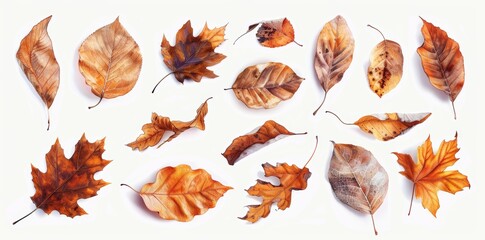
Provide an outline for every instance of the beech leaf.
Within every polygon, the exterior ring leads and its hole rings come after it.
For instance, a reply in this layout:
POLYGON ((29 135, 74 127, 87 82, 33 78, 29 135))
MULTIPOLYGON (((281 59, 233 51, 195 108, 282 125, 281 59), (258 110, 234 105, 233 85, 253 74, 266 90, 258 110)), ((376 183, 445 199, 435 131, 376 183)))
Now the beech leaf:
POLYGON ((174 133, 160 144, 159 144, 157 148, 161 147, 161 146, 167 142, 169 142, 181 134, 181 133, 190 128, 197 128, 201 130, 205 130, 205 123, 204 119, 208 111, 208 106, 207 101, 213 97, 209 98, 203 103, 200 106, 197 110, 197 115, 193 120, 185 122, 181 121, 171 121, 169 117, 165 117, 152 112, 151 123, 144 124, 142 128, 143 132, 135 141, 126 145, 132 148, 132 150, 137 150, 142 151, 149 147, 153 147, 160 142, 166 131, 170 131, 174 133))
POLYGON ((58 90, 60 81, 60 69, 54 54, 52 43, 47 31, 47 28, 52 16, 49 16, 41 21, 33 27, 29 34, 22 39, 20 46, 16 55, 19 65, 38 94, 47 107, 48 119, 48 124, 47 131, 50 127, 50 118, 49 109, 53 102, 58 90))
POLYGON ((282 101, 290 99, 298 89, 301 83, 304 79, 295 74, 291 68, 281 63, 272 62, 247 67, 242 73, 241 71, 231 88, 225 89, 226 90, 232 89, 238 99, 244 103, 248 108, 263 108, 268 109, 274 107, 282 101))
POLYGON ((261 22, 249 26, 247 32, 243 34, 235 40, 233 44, 235 44, 238 39, 255 29, 257 26, 261 25, 256 34, 257 39, 259 43, 263 46, 272 48, 284 46, 292 42, 300 46, 303 46, 294 40, 295 36, 293 26, 287 18, 261 22))
POLYGON ((214 78, 219 77, 212 71, 206 68, 217 64, 223 60, 226 56, 215 52, 215 48, 219 46, 224 40, 225 25, 219 28, 209 29, 206 23, 202 31, 197 37, 193 36, 193 30, 189 19, 176 34, 176 41, 174 46, 171 46, 164 34, 161 46, 162 48, 161 53, 164 59, 165 65, 172 71, 160 80, 155 86, 152 91, 153 93, 162 80, 170 74, 174 74, 175 78, 181 83, 184 83, 184 79, 192 79, 193 81, 200 82, 203 77, 214 78))
POLYGON ((408 215, 410 215, 414 196, 422 199, 422 206, 430 211, 436 218, 436 213, 440 206, 437 192, 440 190, 454 194, 457 192, 462 191, 464 187, 470 188, 470 184, 467 177, 456 170, 444 171, 449 167, 455 164, 459 159, 455 156, 459 149, 457 146, 457 133, 454 140, 448 141, 442 141, 436 154, 434 154, 432 144, 429 136, 426 140, 417 150, 417 154, 418 162, 415 163, 410 154, 403 154, 394 152, 398 159, 398 163, 405 169, 399 172, 413 183, 412 197, 408 215))
POLYGON ((367 76, 371 90, 380 97, 389 92, 397 86, 401 79, 403 72, 403 54, 400 45, 396 42, 386 39, 382 33, 376 28, 368 24, 368 26, 378 31, 382 36, 384 40, 379 43, 373 48, 371 53, 367 76))
POLYGON ((66 158, 58 139, 47 154, 45 158, 47 167, 47 171, 44 173, 32 165, 32 179, 36 192, 31 198, 36 207, 33 211, 12 224, 15 224, 31 214, 38 209, 42 209, 45 213, 49 214, 55 210, 62 214, 72 218, 76 216, 87 214, 84 209, 79 206, 77 202, 80 199, 90 198, 97 195, 97 191, 109 183, 102 180, 95 180, 93 175, 100 171, 112 161, 101 158, 104 151, 104 139, 92 143, 88 142, 84 134, 76 145, 74 152, 70 159, 66 158))
POLYGON ((370 214, 376 235, 378 234, 375 225, 373 215, 376 212, 383 202, 388 190, 388 174, 375 158, 372 153, 362 147, 349 144, 334 144, 334 149, 328 172, 328 178, 335 196, 343 203, 360 212, 370 214))
POLYGON ((341 81, 345 72, 352 62, 354 49, 354 39, 350 30, 344 18, 339 15, 329 22, 326 23, 321 31, 317 40, 316 52, 314 62, 314 67, 320 84, 325 92, 325 96, 322 102, 312 115, 315 115, 322 106, 327 96, 328 92, 333 86, 341 81))
POLYGON ((272 120, 267 120, 262 126, 258 128, 256 132, 251 133, 235 138, 222 155, 226 158, 229 165, 233 165, 240 160, 249 155, 268 145, 281 139, 288 136, 305 134, 307 133, 294 133, 287 130, 286 128, 272 120))
POLYGON ((465 78, 464 59, 458 43, 454 40, 448 37, 446 32, 421 18, 423 22, 421 30, 424 40, 422 46, 417 49, 417 51, 420 57, 424 71, 428 77, 430 82, 434 87, 448 95, 453 107, 454 117, 456 120, 456 114, 454 102, 463 87, 465 78))
POLYGON ((121 186, 126 186, 130 188, 141 196, 147 208, 154 212, 158 212, 160 218, 168 220, 175 220, 183 222, 191 221, 197 215, 201 215, 208 211, 210 208, 214 208, 219 198, 223 196, 225 192, 233 188, 224 185, 212 179, 210 174, 202 169, 192 170, 190 166, 182 164, 175 167, 166 167, 161 169, 157 174, 155 182, 145 184, 140 191, 136 191, 131 187, 125 184, 121 184, 121 186))
POLYGON ((336 114, 330 111, 325 112, 331 114, 338 118, 339 121, 346 125, 355 125, 359 127, 363 132, 371 134, 377 139, 383 141, 387 141, 393 139, 398 136, 404 133, 409 129, 425 121, 432 113, 412 113, 408 114, 398 113, 391 113, 368 115, 362 117, 354 123, 346 123, 341 120, 336 114))
POLYGON ((82 75, 84 76, 86 84, 90 86, 92 93, 99 97, 99 101, 94 105, 88 108, 96 107, 104 98, 110 99, 124 95, 131 91, 137 82, 141 70, 142 62, 142 58, 138 44, 134 40, 131 36, 121 24, 118 17, 114 22, 99 29, 89 36, 81 45, 79 49, 79 68, 82 75))
POLYGON ((306 167, 312 158, 318 146, 318 137, 316 137, 316 143, 315 148, 309 159, 301 169, 294 165, 290 165, 286 163, 279 163, 275 166, 268 163, 262 164, 263 170, 264 168, 265 177, 275 177, 279 179, 280 183, 279 185, 274 185, 268 182, 258 179, 256 184, 250 187, 247 191, 249 195, 259 197, 263 200, 260 205, 251 205, 247 206, 249 209, 246 215, 240 219, 249 221, 249 222, 254 223, 261 218, 265 218, 270 214, 273 203, 277 203, 278 209, 283 210, 290 207, 291 203, 293 190, 304 190, 307 186, 307 181, 311 174, 308 168, 306 167))

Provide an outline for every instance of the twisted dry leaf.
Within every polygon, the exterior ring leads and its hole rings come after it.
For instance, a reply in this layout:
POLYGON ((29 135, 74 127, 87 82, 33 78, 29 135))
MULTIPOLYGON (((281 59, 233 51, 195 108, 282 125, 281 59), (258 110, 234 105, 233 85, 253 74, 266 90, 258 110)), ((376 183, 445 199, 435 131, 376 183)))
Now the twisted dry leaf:
POLYGON ((325 111, 331 114, 338 118, 339 121, 346 125, 355 125, 359 127, 362 131, 373 135, 377 139, 383 141, 391 140, 400 135, 404 133, 409 129, 425 121, 432 113, 412 113, 408 114, 398 113, 391 113, 368 115, 362 117, 354 123, 346 123, 341 120, 336 114, 330 111, 325 111))
POLYGON ((403 71, 403 57, 401 48, 399 44, 391 40, 387 40, 381 32, 376 28, 370 25, 367 26, 375 29, 381 34, 384 40, 377 44, 373 49, 371 53, 370 62, 368 69, 368 79, 371 90, 380 97, 389 92, 397 86, 401 79, 403 71))
POLYGON ((315 70, 319 81, 322 87, 325 92, 325 96, 322 102, 312 115, 315 115, 324 103, 327 96, 328 92, 333 86, 341 81, 345 72, 352 62, 354 47, 354 40, 351 32, 344 18, 339 15, 329 22, 326 23, 320 33, 318 38, 314 63, 315 70))
POLYGON ((96 107, 104 98, 113 98, 127 94, 135 86, 141 70, 142 58, 138 44, 134 40, 131 36, 121 24, 118 17, 114 22, 99 29, 89 36, 81 45, 79 49, 79 68, 82 75, 84 76, 86 84, 90 86, 92 93, 99 97, 99 101, 93 106, 88 108, 96 107))
POLYGON ((272 120, 268 120, 255 132, 240 136, 234 139, 230 146, 229 145, 222 155, 227 159, 229 165, 233 165, 240 160, 264 147, 269 145, 285 137, 293 135, 299 135, 307 133, 294 133, 289 131, 284 127, 272 120))
POLYGON ((171 220, 175 220, 183 222, 191 221, 197 215, 202 215, 210 209, 214 207, 219 199, 224 193, 233 188, 224 185, 212 179, 209 173, 202 169, 192 170, 190 166, 181 164, 175 167, 166 167, 161 169, 157 174, 155 182, 145 184, 140 191, 136 191, 131 187, 125 184, 121 184, 121 186, 126 186, 130 188, 141 196, 147 208, 152 211, 157 212, 162 219, 171 220))
POLYGON ((284 46, 292 42, 300 46, 303 46, 294 40, 295 36, 293 26, 287 18, 274 20, 261 22, 249 26, 247 32, 243 34, 236 39, 233 44, 235 44, 238 39, 255 29, 257 26, 261 25, 256 34, 259 43, 264 46, 272 48, 284 46))
POLYGON ((238 76, 231 88, 224 89, 226 90, 232 89, 238 99, 244 103, 248 108, 272 108, 282 101, 290 99, 298 89, 301 83, 304 79, 295 74, 293 70, 285 64, 274 62, 264 63, 248 67, 242 72, 238 76))
POLYGON ((50 118, 49 109, 53 102, 58 90, 60 79, 60 69, 54 54, 52 43, 47 31, 47 28, 52 16, 49 16, 34 26, 27 36, 22 39, 20 46, 16 55, 19 64, 26 76, 45 104, 47 108, 48 118, 48 124, 47 131, 50 127, 50 118))
POLYGON ((265 173, 265 177, 277 177, 280 181, 280 185, 274 185, 268 182, 258 179, 256 184, 250 187, 247 191, 249 195, 254 196, 261 197, 262 201, 260 205, 248 205, 249 210, 246 215, 240 219, 246 220, 252 223, 256 222, 261 218, 267 217, 270 213, 272 204, 277 202, 278 209, 283 210, 291 206, 291 198, 293 190, 304 190, 307 186, 307 181, 311 174, 308 168, 306 167, 312 158, 318 146, 318 137, 316 137, 316 145, 314 150, 308 161, 306 163, 301 169, 294 165, 289 165, 286 163, 281 164, 279 163, 275 166, 268 163, 262 164, 265 173))
POLYGON ((377 235, 377 231, 375 225, 373 215, 382 204, 387 193, 388 187, 388 175, 385 170, 374 157, 372 153, 361 147, 349 144, 334 144, 334 149, 328 172, 328 177, 333 191, 338 199, 343 203, 360 212, 370 214, 371 216, 375 234, 377 235))
POLYGON ((226 56, 222 54, 214 52, 215 48, 219 46, 224 40, 224 32, 226 26, 210 29, 205 25, 202 31, 197 37, 193 36, 193 31, 190 20, 176 33, 176 42, 174 46, 171 46, 164 34, 161 46, 162 48, 161 52, 167 67, 172 71, 164 77, 157 83, 151 93, 153 93, 162 80, 171 74, 174 74, 176 79, 181 83, 183 83, 185 79, 191 79, 197 82, 201 81, 202 77, 214 78, 219 77, 212 71, 206 68, 217 64, 223 60, 226 56))
POLYGON ((437 193, 439 190, 448 192, 454 194, 459 191, 462 191, 464 187, 470 188, 470 184, 466 176, 455 170, 449 171, 445 171, 445 169, 455 164, 458 159, 455 155, 460 150, 457 146, 457 135, 455 135, 455 139, 451 141, 442 141, 436 156, 433 152, 432 143, 429 136, 424 144, 419 147, 417 155, 418 161, 416 164, 409 154, 394 153, 398 158, 398 162, 404 169, 404 171, 399 172, 413 183, 412 197, 408 215, 410 216, 414 194, 417 198, 421 198, 423 207, 427 209, 436 217, 436 213, 440 206, 437 193))
POLYGON ((197 116, 192 120, 187 122, 179 121, 171 121, 169 117, 165 117, 152 112, 151 123, 144 124, 142 128, 144 133, 140 135, 134 142, 127 144, 133 150, 137 149, 141 151, 145 150, 146 148, 154 146, 160 142, 166 131, 172 131, 173 133, 170 137, 161 143, 157 148, 161 146, 165 143, 170 141, 180 135, 181 133, 190 128, 197 128, 201 130, 205 130, 205 124, 204 119, 208 111, 208 106, 207 101, 213 97, 206 100, 197 110, 197 116))
POLYGON ((423 68, 431 83, 434 87, 448 95, 453 107, 454 117, 456 120, 456 113, 454 103, 464 84, 465 73, 464 66, 464 59, 460 50, 459 44, 454 40, 448 37, 447 33, 439 28, 421 18, 423 22, 421 30, 424 40, 423 45, 416 50, 420 56, 423 68))
POLYGON ((95 180, 93 176, 111 162, 102 158, 102 154, 104 151, 104 139, 92 143, 88 142, 84 134, 75 147, 74 153, 70 159, 66 158, 58 139, 46 155, 47 172, 43 173, 37 168, 32 165, 32 179, 36 192, 31 198, 37 207, 33 211, 12 224, 15 224, 31 214, 38 209, 41 209, 48 214, 55 210, 62 214, 72 218, 76 216, 87 214, 76 202, 80 199, 86 199, 97 195, 97 191, 109 183, 102 180, 95 180))

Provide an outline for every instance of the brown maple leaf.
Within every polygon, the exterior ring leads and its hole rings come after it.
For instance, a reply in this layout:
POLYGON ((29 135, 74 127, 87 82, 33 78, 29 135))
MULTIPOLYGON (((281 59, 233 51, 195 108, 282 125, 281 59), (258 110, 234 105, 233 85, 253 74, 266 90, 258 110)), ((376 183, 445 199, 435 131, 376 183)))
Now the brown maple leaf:
POLYGON ((141 151, 145 150, 146 148, 154 146, 160 142, 166 131, 172 131, 173 133, 168 139, 159 144, 158 148, 164 144, 164 143, 169 142, 181 134, 181 133, 190 128, 197 128, 201 130, 205 130, 205 125, 204 118, 208 111, 208 106, 207 101, 213 97, 206 100, 197 110, 197 116, 192 120, 187 122, 179 121, 171 121, 169 117, 165 117, 157 114, 156 113, 152 113, 151 123, 148 123, 142 126, 143 133, 133 142, 126 144, 134 150, 137 149, 141 151))
POLYGON ((224 36, 225 26, 219 28, 209 29, 206 24, 201 32, 197 37, 193 36, 193 31, 190 20, 176 33, 176 42, 174 46, 171 46, 164 34, 161 45, 162 49, 161 52, 166 65, 172 72, 168 74, 157 83, 152 92, 153 93, 162 80, 170 74, 174 74, 176 79, 180 82, 183 83, 185 79, 191 79, 199 83, 203 77, 213 78, 218 77, 213 71, 206 69, 220 62, 227 56, 214 52, 215 48, 219 46, 224 40, 224 36))
POLYGON ((279 163, 275 166, 268 163, 262 164, 265 173, 265 177, 269 177, 273 176, 278 178, 280 181, 280 185, 274 185, 268 182, 258 179, 256 184, 247 190, 248 194, 252 196, 262 197, 262 203, 258 205, 248 205, 249 210, 246 215, 240 219, 249 221, 249 222, 253 223, 257 221, 261 218, 267 217, 270 213, 272 204, 277 202, 278 209, 283 210, 291 206, 291 198, 293 190, 304 190, 307 186, 307 180, 312 174, 306 166, 312 158, 318 146, 318 137, 316 137, 316 143, 315 148, 310 158, 301 169, 294 165, 289 165, 286 163, 281 164, 279 163))
POLYGON ((455 135, 455 139, 450 141, 442 141, 436 156, 433 152, 432 143, 429 136, 423 145, 418 148, 418 161, 416 164, 409 154, 394 153, 398 158, 398 162, 405 170, 400 173, 413 182, 413 188, 411 202, 408 215, 410 215, 414 194, 417 198, 421 198, 423 207, 427 209, 436 217, 436 213, 440 206, 437 192, 440 190, 454 194, 466 187, 470 188, 470 184, 466 176, 456 170, 448 171, 444 170, 459 160, 455 155, 460 150, 457 146, 457 135, 455 135))
POLYGON ((41 209, 48 214, 55 210, 62 214, 72 218, 76 216, 87 214, 78 204, 76 200, 89 198, 97 195, 97 191, 109 183, 102 180, 98 180, 94 179, 94 174, 100 171, 112 161, 101 158, 104 151, 104 139, 92 143, 88 142, 84 134, 75 147, 75 151, 70 159, 66 158, 58 139, 46 155, 46 159, 47 171, 44 173, 32 165, 32 178, 36 192, 31 198, 37 207, 33 211, 12 224, 15 224, 31 214, 38 209, 41 209))

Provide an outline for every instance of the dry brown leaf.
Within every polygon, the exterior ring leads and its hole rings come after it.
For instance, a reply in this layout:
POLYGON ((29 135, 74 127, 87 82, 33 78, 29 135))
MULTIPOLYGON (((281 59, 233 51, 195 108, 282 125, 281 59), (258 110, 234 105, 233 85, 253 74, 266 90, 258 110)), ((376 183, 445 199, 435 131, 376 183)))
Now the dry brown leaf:
POLYGON ((375 234, 377 235, 377 231, 375 225, 373 215, 376 212, 383 202, 388 190, 388 174, 375 158, 372 153, 361 147, 349 144, 334 144, 334 149, 328 172, 329 181, 336 196, 341 202, 360 212, 370 214, 371 216, 375 234))
POLYGON ((175 167, 166 167, 161 169, 157 174, 155 182, 145 184, 139 192, 124 183, 120 185, 127 186, 140 195, 148 209, 154 212, 158 212, 160 217, 167 220, 175 220, 183 222, 187 222, 192 220, 194 216, 203 214, 215 206, 220 197, 228 190, 232 189, 232 187, 225 186, 218 182, 212 179, 209 173, 202 169, 192 170, 190 166, 181 164, 175 167))
POLYGON ((354 40, 351 32, 344 18, 339 15, 329 22, 326 23, 320 33, 318 38, 314 63, 315 70, 319 81, 322 87, 325 92, 325 96, 322 102, 312 115, 315 115, 324 103, 327 96, 328 92, 333 86, 341 81, 345 73, 352 61, 354 49, 354 40))
POLYGON ((272 120, 268 120, 255 132, 240 136, 234 139, 230 146, 229 145, 222 155, 227 159, 229 165, 233 165, 240 160, 264 147, 269 145, 287 136, 296 135, 306 134, 307 133, 294 133, 289 131, 284 127, 272 120))
POLYGON ((382 36, 384 40, 377 44, 373 49, 371 53, 367 76, 371 90, 380 97, 389 92, 397 86, 401 79, 403 71, 403 57, 401 48, 399 44, 391 40, 387 40, 379 30, 370 25, 367 25, 378 31, 382 36))
POLYGON ((404 133, 409 129, 425 121, 432 113, 412 113, 408 114, 398 113, 391 113, 368 115, 362 117, 354 123, 346 123, 341 120, 336 114, 330 111, 326 111, 326 113, 330 113, 336 117, 337 117, 339 121, 346 125, 355 125, 359 127, 363 132, 368 133, 373 135, 376 139, 384 141, 390 140, 404 133))
POLYGON ((99 101, 93 106, 88 108, 96 107, 104 98, 113 98, 127 94, 135 85, 138 79, 141 69, 142 63, 142 58, 138 44, 134 40, 131 36, 121 24, 118 17, 114 22, 99 29, 89 36, 81 45, 79 49, 79 68, 82 75, 84 76, 86 84, 90 86, 92 93, 99 97, 99 101))
POLYGON ((47 171, 44 173, 32 165, 32 179, 36 192, 31 198, 36 207, 32 212, 12 224, 15 224, 31 214, 38 209, 42 209, 45 213, 49 214, 55 210, 62 214, 72 218, 76 216, 87 214, 76 202, 80 199, 86 199, 97 195, 97 191, 109 183, 102 180, 95 180, 93 176, 111 162, 102 158, 104 150, 104 139, 92 143, 88 142, 84 134, 75 147, 74 153, 70 159, 66 158, 58 139, 47 154, 45 158, 47 167, 47 171))
POLYGON ((208 111, 208 106, 207 101, 212 98, 208 98, 197 110, 197 115, 193 120, 186 122, 174 120, 175 121, 171 121, 169 117, 165 117, 152 112, 151 123, 144 124, 142 128, 144 133, 140 135, 134 142, 127 144, 133 150, 137 149, 141 151, 145 150, 146 148, 154 146, 160 142, 166 131, 170 131, 174 133, 167 139, 160 144, 157 148, 161 146, 165 143, 170 141, 180 135, 181 133, 190 128, 197 128, 201 130, 205 130, 205 124, 204 119, 208 111))
POLYGON ((249 26, 247 32, 242 35, 235 40, 233 44, 235 44, 238 39, 255 29, 257 26, 261 25, 256 34, 258 40, 261 45, 272 48, 284 46, 292 42, 300 46, 303 46, 294 40, 295 36, 293 26, 287 18, 274 20, 261 22, 249 26))
POLYGON ((152 91, 153 93, 162 80, 171 74, 174 74, 175 78, 181 83, 183 83, 185 79, 191 79, 197 82, 201 81, 202 77, 214 78, 219 77, 212 71, 206 68, 217 64, 223 60, 226 56, 222 54, 214 52, 215 48, 219 46, 224 40, 225 25, 219 28, 209 29, 206 23, 202 31, 197 37, 193 36, 193 30, 189 19, 176 34, 176 42, 174 46, 171 46, 164 34, 161 45, 162 49, 161 52, 166 66, 172 71, 160 80, 155 86, 152 91))
POLYGON ((432 142, 428 136, 424 144, 419 147, 417 155, 418 161, 416 164, 409 154, 394 153, 398 158, 398 162, 404 169, 404 171, 399 172, 413 183, 412 197, 408 215, 410 215, 414 194, 418 198, 422 198, 422 206, 430 211, 436 218, 436 213, 440 206, 437 192, 440 190, 454 194, 457 192, 462 191, 464 187, 470 188, 470 184, 466 176, 456 170, 449 171, 445 171, 445 169, 455 164, 458 159, 455 155, 460 150, 457 146, 457 135, 455 135, 455 139, 451 141, 442 141, 436 156, 433 152, 432 142))
POLYGON ((263 198, 261 204, 257 205, 248 205, 249 210, 246 215, 240 219, 246 220, 254 224, 258 219, 267 217, 270 213, 273 203, 277 203, 278 209, 283 210, 290 207, 291 203, 292 190, 304 190, 307 186, 307 181, 311 174, 308 168, 306 167, 312 158, 318 146, 318 137, 316 137, 316 145, 314 150, 308 161, 306 163, 301 169, 294 165, 289 165, 286 163, 279 163, 275 166, 268 163, 262 164, 265 173, 265 177, 275 177, 279 179, 280 183, 279 185, 274 185, 268 182, 258 179, 256 184, 250 187, 247 191, 249 195, 263 198))
POLYGON ((47 31, 47 28, 52 16, 49 16, 34 26, 27 36, 24 37, 21 42, 16 56, 19 64, 26 76, 45 104, 47 108, 48 118, 48 124, 47 131, 50 127, 50 118, 49 109, 53 102, 58 90, 60 79, 60 69, 54 54, 52 43, 47 31))
POLYGON ((421 18, 423 22, 421 30, 424 40, 423 45, 416 50, 420 56, 423 68, 431 83, 434 87, 448 95, 453 107, 454 117, 456 120, 456 113, 454 103, 464 84, 465 73, 464 66, 464 59, 460 50, 459 44, 454 40, 448 37, 447 33, 439 28, 421 18))
POLYGON ((290 99, 298 89, 301 83, 304 79, 295 74, 293 70, 285 64, 274 62, 269 62, 248 67, 240 73, 231 88, 225 89, 226 90, 232 89, 238 99, 244 103, 248 108, 273 108, 282 101, 290 99))

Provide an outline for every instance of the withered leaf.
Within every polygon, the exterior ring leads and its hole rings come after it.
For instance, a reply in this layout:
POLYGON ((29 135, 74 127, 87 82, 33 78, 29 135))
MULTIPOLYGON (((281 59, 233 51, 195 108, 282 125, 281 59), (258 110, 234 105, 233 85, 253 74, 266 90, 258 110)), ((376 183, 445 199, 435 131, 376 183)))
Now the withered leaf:
POLYGON ((280 183, 279 185, 274 185, 268 182, 258 179, 256 184, 250 187, 247 191, 249 195, 262 198, 261 204, 257 205, 249 205, 247 214, 243 217, 239 218, 254 223, 261 218, 266 218, 270 213, 273 203, 277 203, 278 209, 283 210, 290 207, 291 203, 293 190, 304 190, 307 186, 307 181, 312 174, 306 166, 312 158, 318 146, 318 138, 317 136, 315 149, 306 164, 301 169, 294 165, 290 165, 286 163, 279 163, 275 166, 268 163, 262 164, 265 173, 265 177, 275 177, 279 179, 280 183))
POLYGON ((272 120, 268 120, 259 128, 253 133, 249 133, 245 135, 235 138, 222 155, 227 159, 229 165, 233 165, 240 160, 264 147, 269 145, 287 136, 305 134, 307 133, 294 133, 287 130, 286 128, 272 120))
POLYGON ((324 103, 327 96, 328 92, 333 86, 341 81, 345 73, 352 61, 354 49, 354 39, 350 30, 344 18, 340 15, 325 24, 318 37, 315 57, 314 62, 314 67, 319 81, 322 87, 325 92, 325 96, 322 102, 312 115, 315 115, 324 103))
POLYGON ((387 141, 393 139, 398 136, 404 133, 409 129, 425 121, 432 113, 412 113, 408 114, 398 113, 391 113, 379 114, 367 115, 362 117, 354 123, 346 123, 341 120, 336 114, 330 111, 326 111, 326 113, 330 113, 338 118, 343 124, 348 125, 355 125, 359 127, 363 132, 371 134, 377 139, 383 141, 387 141))
POLYGON ((134 142, 127 144, 133 150, 137 149, 141 151, 145 150, 146 148, 154 146, 160 142, 166 131, 170 131, 174 133, 160 144, 157 148, 161 146, 165 143, 170 141, 180 135, 181 133, 190 128, 197 128, 201 130, 205 130, 205 124, 204 119, 208 111, 208 106, 207 101, 212 98, 208 98, 197 110, 197 115, 193 120, 185 122, 175 120, 171 121, 169 117, 165 117, 152 112, 151 123, 144 124, 142 128, 143 132, 134 142))
POLYGON ((413 183, 412 197, 408 215, 410 214, 414 195, 418 198, 422 198, 422 206, 430 211, 436 218, 436 213, 440 206, 437 193, 439 190, 454 194, 457 192, 462 191, 464 187, 470 188, 470 184, 466 176, 456 170, 444 171, 449 167, 455 164, 458 159, 455 155, 460 150, 457 146, 457 135, 455 135, 455 139, 450 141, 442 141, 436 155, 434 154, 432 144, 429 136, 426 140, 417 150, 417 155, 418 161, 416 164, 409 154, 394 153, 398 158, 398 162, 404 169, 404 171, 399 172, 413 183))
POLYGON ((190 166, 182 164, 175 167, 166 167, 161 169, 157 174, 155 182, 145 184, 139 192, 124 183, 120 185, 127 186, 139 194, 142 198, 147 208, 153 212, 157 212, 162 219, 171 220, 175 220, 183 222, 191 221, 197 215, 201 215, 208 211, 210 208, 214 208, 219 199, 224 193, 233 188, 224 185, 212 179, 210 174, 202 169, 192 170, 190 166))
POLYGON ((166 65, 172 72, 168 74, 157 83, 151 93, 153 93, 162 80, 170 74, 174 74, 176 79, 180 82, 183 83, 185 79, 191 79, 197 82, 201 81, 202 77, 214 78, 219 77, 212 71, 206 68, 221 62, 226 56, 222 54, 214 52, 215 48, 219 46, 224 40, 225 25, 219 28, 209 29, 206 24, 201 32, 197 37, 193 36, 193 30, 189 19, 176 34, 176 42, 174 46, 171 46, 164 34, 161 45, 162 49, 161 52, 166 65))
POLYGON ((298 89, 301 83, 304 79, 295 74, 293 70, 285 64, 274 62, 269 62, 248 67, 240 73, 231 88, 225 90, 232 89, 238 99, 244 103, 248 108, 272 108, 282 101, 290 99, 298 89))
POLYGON ((454 102, 463 87, 465 78, 464 61, 459 45, 456 41, 448 37, 446 32, 421 18, 423 22, 421 30, 424 40, 423 45, 416 50, 420 56, 423 68, 431 83, 434 87, 448 95, 453 107, 454 117, 456 120, 456 114, 454 102))
POLYGON ((99 97, 99 101, 93 106, 88 108, 96 107, 104 98, 115 98, 127 94, 135 85, 138 79, 141 69, 142 63, 142 58, 138 44, 134 40, 131 36, 121 24, 118 17, 114 22, 99 29, 89 36, 81 45, 79 49, 79 68, 82 75, 84 76, 86 84, 90 86, 92 93, 99 97))
POLYGON ((100 171, 112 161, 101 158, 104 151, 104 139, 92 143, 88 142, 84 134, 76 145, 72 156, 69 160, 64 156, 64 151, 58 139, 46 155, 46 159, 47 171, 44 173, 32 165, 32 179, 36 192, 31 198, 36 207, 32 212, 12 224, 15 224, 29 215, 38 209, 41 209, 48 214, 55 210, 62 214, 72 218, 76 216, 87 214, 76 202, 80 199, 86 199, 97 195, 97 191, 109 183, 102 180, 95 180, 93 175, 100 171))
POLYGON ((370 214, 371 216, 375 234, 377 235, 377 231, 375 225, 373 215, 382 204, 387 193, 388 187, 388 174, 375 158, 372 153, 361 147, 349 144, 334 144, 334 149, 328 172, 328 178, 335 196, 343 203, 360 212, 370 214))
POLYGON ((401 79, 403 71, 403 54, 400 45, 396 42, 386 39, 382 33, 376 28, 370 25, 367 25, 377 30, 382 36, 384 40, 377 44, 372 50, 370 58, 370 63, 367 74, 369 85, 372 91, 380 97, 389 92, 397 86, 401 79))
POLYGON ((234 45, 238 39, 255 29, 257 26, 261 25, 256 34, 259 43, 263 46, 272 48, 284 46, 292 42, 300 46, 303 46, 294 40, 295 36, 293 26, 287 18, 268 21, 265 21, 250 25, 248 28, 247 32, 243 34, 234 41, 234 45))
POLYGON ((27 36, 22 39, 20 46, 16 55, 19 64, 28 79, 47 107, 48 119, 48 124, 47 131, 50 127, 50 118, 49 109, 53 102, 58 90, 60 79, 60 69, 54 54, 52 43, 47 31, 47 28, 52 16, 49 16, 34 26, 27 36))

